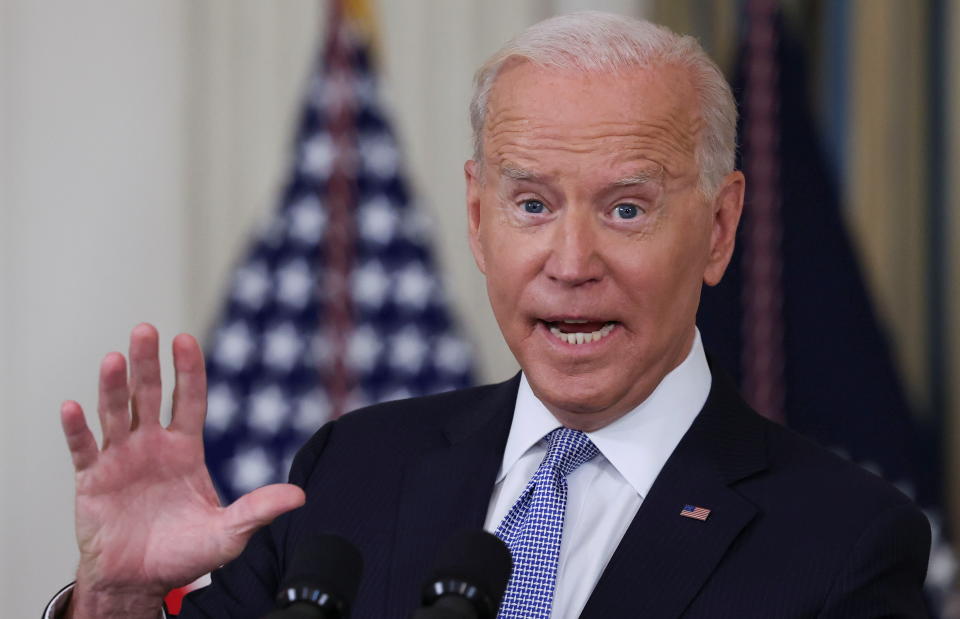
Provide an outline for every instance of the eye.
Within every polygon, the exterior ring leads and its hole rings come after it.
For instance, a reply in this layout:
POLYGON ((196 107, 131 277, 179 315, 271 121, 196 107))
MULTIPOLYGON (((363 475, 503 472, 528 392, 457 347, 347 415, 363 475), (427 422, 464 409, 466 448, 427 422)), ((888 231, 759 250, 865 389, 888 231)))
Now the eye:
POLYGON ((526 213, 537 214, 543 213, 546 209, 545 205, 541 201, 532 199, 527 199, 529 200, 525 200, 521 203, 526 213))
POLYGON ((636 205, 625 203, 616 206, 614 210, 616 214, 616 216, 622 219, 633 219, 640 213, 640 209, 636 205))

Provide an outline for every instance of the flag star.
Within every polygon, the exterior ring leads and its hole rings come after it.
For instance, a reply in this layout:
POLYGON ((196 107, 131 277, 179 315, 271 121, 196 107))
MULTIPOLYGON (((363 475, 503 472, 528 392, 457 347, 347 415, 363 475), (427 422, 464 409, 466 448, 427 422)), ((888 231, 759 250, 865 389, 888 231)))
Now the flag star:
POLYGON ((436 345, 435 362, 437 367, 451 373, 460 373, 464 372, 469 368, 471 359, 471 348, 466 342, 459 338, 451 335, 443 335, 438 341, 436 345))
POLYGON ((302 342, 299 331, 290 323, 275 326, 265 333, 265 340, 263 356, 265 363, 275 371, 290 372, 302 352, 302 342))
POLYGON ((435 285, 434 279, 418 261, 410 264, 399 273, 395 293, 395 301, 403 307, 423 309, 429 301, 435 285))
POLYGON ((307 303, 314 289, 313 279, 306 261, 302 259, 297 259, 286 264, 278 273, 279 283, 277 296, 287 306, 301 310, 307 303))
POLYGON ((239 493, 245 493, 271 482, 274 478, 273 461, 262 447, 241 449, 231 463, 231 483, 239 493))
POLYGON ((395 370, 412 374, 417 373, 421 367, 428 350, 424 337, 416 328, 408 327, 390 338, 390 364, 395 370))
POLYGON ((399 162, 399 154, 395 142, 388 133, 381 132, 374 134, 364 134, 360 140, 360 152, 364 167, 370 174, 381 179, 387 179, 397 174, 399 162))
POLYGON ((386 296, 390 283, 388 276, 379 260, 373 259, 367 261, 353 272, 352 293, 354 301, 361 305, 375 308, 381 306, 386 296))
POLYGON ((399 221, 397 210, 384 195, 380 195, 361 205, 358 210, 357 221, 361 238, 367 241, 384 245, 390 242, 396 234, 399 221))
POLYGON ((370 371, 376 363, 382 349, 381 337, 370 326, 364 325, 355 329, 352 333, 348 344, 347 355, 347 363, 354 371, 370 371))
POLYGON ((218 383, 209 388, 207 399, 207 408, 205 426, 208 430, 221 433, 232 425, 238 411, 238 401, 230 387, 224 383, 218 383))
POLYGON ((328 398, 324 391, 318 389, 314 389, 300 397, 297 403, 296 415, 293 421, 294 427, 303 434, 311 433, 315 431, 329 419, 331 406, 328 398))
POLYGON ((291 208, 289 224, 291 237, 307 244, 316 244, 321 240, 327 221, 327 214, 323 209, 319 200, 314 194, 308 194, 299 199, 291 208))
POLYGON ((261 262, 254 263, 245 265, 239 268, 234 278, 233 295, 236 300, 248 308, 255 311, 262 307, 270 287, 270 278, 266 266, 261 262))
POLYGON ((243 370, 255 345, 249 328, 246 322, 239 320, 232 323, 218 331, 214 347, 214 360, 219 365, 234 372, 239 372, 243 370))
POLYGON ((275 385, 258 388, 251 396, 251 408, 248 423, 250 427, 268 436, 276 434, 286 420, 287 404, 281 389, 275 385))
POLYGON ((326 133, 316 133, 303 144, 302 149, 300 166, 303 173, 318 179, 328 178, 332 170, 336 154, 331 137, 326 133))

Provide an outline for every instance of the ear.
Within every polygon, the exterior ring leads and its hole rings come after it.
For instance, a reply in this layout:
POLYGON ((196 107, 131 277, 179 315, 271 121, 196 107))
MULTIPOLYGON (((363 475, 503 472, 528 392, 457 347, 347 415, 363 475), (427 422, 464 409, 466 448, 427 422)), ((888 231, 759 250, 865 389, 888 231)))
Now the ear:
POLYGON ((471 250, 479 270, 485 274, 485 263, 481 239, 481 228, 480 199, 482 182, 479 177, 480 170, 477 162, 469 159, 464 166, 466 185, 466 193, 469 241, 471 250))
POLYGON ((705 284, 713 286, 719 283, 731 259, 734 248, 737 228, 742 212, 745 190, 745 178, 741 171, 734 171, 725 178, 711 206, 712 216, 711 248, 703 279, 705 284))

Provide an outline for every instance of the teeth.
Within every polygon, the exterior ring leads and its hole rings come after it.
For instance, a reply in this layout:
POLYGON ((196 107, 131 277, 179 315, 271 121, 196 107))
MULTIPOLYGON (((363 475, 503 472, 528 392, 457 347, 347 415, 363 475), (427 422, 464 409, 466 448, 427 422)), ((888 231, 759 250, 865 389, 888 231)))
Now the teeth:
POLYGON ((583 319, 584 320, 572 319, 568 319, 563 321, 564 323, 571 324, 582 324, 588 322, 587 320, 583 319))
MULTIPOLYGON (((550 332, 559 339, 570 344, 578 344, 589 343, 594 341, 598 341, 609 334, 615 327, 615 323, 606 323, 600 330, 588 333, 565 333, 554 327, 550 327, 550 332)), ((563 322, 578 323, 587 321, 565 321, 563 322)))

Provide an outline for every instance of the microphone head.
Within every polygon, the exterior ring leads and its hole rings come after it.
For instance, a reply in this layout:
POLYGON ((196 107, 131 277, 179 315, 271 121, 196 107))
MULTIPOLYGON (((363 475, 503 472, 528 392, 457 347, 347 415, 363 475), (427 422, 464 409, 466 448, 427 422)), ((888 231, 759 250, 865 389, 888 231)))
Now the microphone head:
POLYGON ((362 575, 363 563, 359 550, 352 544, 340 536, 325 533, 306 535, 294 553, 281 585, 277 600, 281 607, 298 602, 309 602, 327 611, 333 617, 347 617, 355 599, 362 575))
POLYGON ((425 585, 423 597, 425 605, 431 605, 444 595, 455 595, 471 600, 480 618, 492 618, 496 616, 512 571, 512 559, 508 548, 498 537, 481 530, 458 532, 444 544, 437 557, 434 570, 425 585))

